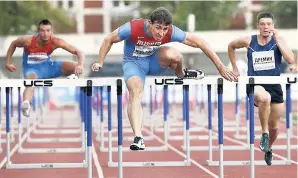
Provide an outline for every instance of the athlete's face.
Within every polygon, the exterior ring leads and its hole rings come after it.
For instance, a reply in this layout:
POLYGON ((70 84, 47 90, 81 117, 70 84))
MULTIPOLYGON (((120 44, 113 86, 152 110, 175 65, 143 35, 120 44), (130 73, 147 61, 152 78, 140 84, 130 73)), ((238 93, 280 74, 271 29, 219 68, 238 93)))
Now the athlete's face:
POLYGON ((50 25, 40 25, 39 28, 39 34, 42 41, 48 41, 50 38, 52 34, 52 26, 50 25))
POLYGON ((166 24, 161 24, 154 22, 156 23, 151 24, 151 28, 152 26, 151 30, 153 38, 158 41, 161 41, 166 34, 167 34, 169 27, 169 26, 164 25, 166 24))
POLYGON ((270 34, 274 28, 274 24, 272 19, 270 18, 261 18, 258 23, 257 26, 258 24, 258 28, 260 32, 260 34, 261 36, 266 37, 270 36, 270 34))

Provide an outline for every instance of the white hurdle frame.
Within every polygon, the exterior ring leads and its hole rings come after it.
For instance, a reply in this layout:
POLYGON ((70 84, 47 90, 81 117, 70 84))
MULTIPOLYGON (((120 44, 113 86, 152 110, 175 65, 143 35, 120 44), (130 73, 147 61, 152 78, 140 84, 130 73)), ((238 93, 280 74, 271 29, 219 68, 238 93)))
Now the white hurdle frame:
MULTIPOLYGON (((190 164, 190 152, 188 149, 187 152, 186 160, 182 161, 161 161, 139 162, 124 162, 123 160, 122 139, 123 135, 122 134, 122 90, 123 80, 119 79, 117 81, 117 98, 118 130, 118 162, 109 162, 108 166, 111 167, 118 167, 118 176, 119 178, 123 178, 123 167, 142 167, 163 166, 189 166, 190 164)), ((189 98, 188 94, 189 88, 188 84, 183 86, 184 91, 183 95, 184 97, 184 101, 188 102, 184 102, 185 110, 184 112, 186 117, 187 125, 186 129, 187 129, 186 133, 187 145, 189 145, 189 110, 189 98)), ((167 121, 167 117, 168 101, 168 87, 166 84, 164 87, 164 104, 165 134, 165 138, 168 137, 166 133, 168 128, 167 121)), ((169 144, 168 143, 166 138, 165 141, 165 145, 169 144)))
MULTIPOLYGON (((27 118, 27 133, 26 131, 27 137, 26 141, 33 143, 55 143, 79 141, 82 143, 80 148, 25 148, 23 147, 23 143, 25 140, 20 140, 18 149, 18 153, 77 153, 84 152, 85 150, 83 142, 83 137, 79 138, 70 138, 70 140, 67 139, 69 138, 32 138, 30 137, 30 133, 36 128, 38 124, 41 119, 35 120, 36 118, 34 115, 34 119, 30 118, 32 119, 27 118), (32 129, 30 129, 30 121, 34 121, 32 129)), ((18 137, 21 138, 22 134, 22 122, 20 110, 21 110, 20 101, 21 103, 21 97, 20 88, 18 88, 18 123, 19 121, 18 127, 19 131, 18 137)), ((39 105, 39 102, 36 106, 36 101, 33 105, 33 110, 36 110, 36 108, 39 108, 43 105, 39 105)), ((39 100, 39 96, 37 96, 37 100, 39 100)), ((42 117, 40 114, 38 117, 42 117)))
MULTIPOLYGON (((27 82, 35 81, 43 83, 45 81, 51 81, 55 87, 63 86, 75 86, 79 87, 86 86, 86 81, 92 82, 95 86, 110 85, 114 86, 117 80, 117 90, 122 93, 122 80, 117 78, 113 80, 113 78, 104 78, 100 80, 97 79, 93 81, 89 79, 79 79, 74 82, 70 80, 61 79, 51 80, 23 80, 15 79, 17 80, 9 79, 5 79, 1 80, 0 88, 1 87, 17 87, 23 86, 24 81, 27 82)), ((281 76, 251 77, 247 76, 239 77, 238 83, 252 84, 277 84, 275 83, 284 84, 297 84, 297 75, 291 75, 289 76, 281 76)), ((206 77, 200 80, 183 80, 183 85, 194 85, 203 83, 208 84, 218 84, 217 82, 221 80, 223 84, 228 81, 222 79, 217 77, 206 77)), ((244 165, 250 165, 250 177, 253 178, 255 177, 255 170, 254 149, 255 151, 254 142, 254 138, 252 135, 250 138, 250 159, 249 164, 244 165)), ((223 143, 220 143, 219 145, 220 161, 219 159, 220 173, 220 178, 223 178, 224 172, 224 166, 228 163, 223 161, 223 143)), ((123 178, 123 169, 122 158, 122 142, 118 147, 119 162, 118 163, 119 174, 119 178, 123 178)), ((146 85, 155 85, 154 79, 147 78, 146 85)), ((251 119, 250 130, 251 136, 254 131, 254 121, 255 120, 251 119)), ((92 161, 91 154, 91 147, 88 147, 89 158, 88 163, 92 161)), ((254 111, 253 110, 253 100, 254 99, 250 100, 251 104, 250 110, 254 111)), ((8 129, 7 134, 7 140, 11 139, 10 138, 10 134, 8 129)), ((223 134, 222 126, 219 130, 219 134, 223 134)), ((118 112, 118 117, 122 117, 122 112, 118 112)), ((117 101, 122 102, 122 98, 119 97, 117 101)), ((7 159, 9 164, 11 163, 9 158, 7 159)), ((121 137, 119 137, 119 141, 123 142, 122 141, 121 137)), ((118 106, 118 110, 123 109, 118 106)), ((9 119, 9 113, 6 118, 9 119)), ((89 114, 93 114, 91 110, 89 114)), ((90 165, 88 170, 92 168, 90 165)), ((141 165, 144 166, 149 166, 147 165, 141 165)), ((10 110, 7 108, 8 112, 10 110)), ((7 88, 7 92, 9 89, 7 88)), ((9 99, 7 95, 8 101, 9 99)))
MULTIPOLYGON (((100 151, 103 152, 108 152, 113 151, 111 152, 116 152, 118 151, 118 147, 109 147, 113 143, 111 142, 116 141, 119 139, 116 137, 112 137, 113 130, 111 129, 113 128, 111 124, 112 113, 109 112, 110 109, 111 111, 111 102, 109 97, 110 93, 110 87, 112 86, 107 86, 108 96, 108 112, 107 118, 108 122, 107 132, 108 134, 108 138, 104 137, 105 130, 103 129, 107 128, 104 125, 103 118, 103 101, 102 92, 100 92, 100 97, 101 95, 100 112, 100 130, 97 134, 97 138, 96 136, 97 141, 100 141, 100 151), (105 141, 107 141, 108 145, 108 147, 105 147, 105 141)), ((156 147, 149 147, 145 149, 148 151, 163 151, 167 150, 167 148, 164 144, 164 146, 156 147)), ((144 139, 147 140, 153 140, 154 136, 152 132, 149 136, 145 136, 144 139)), ((127 141, 131 141, 135 138, 132 136, 127 137, 123 138, 123 140, 127 141)), ((127 134, 128 133, 132 133, 132 129, 130 127, 125 130, 127 134)), ((151 132, 152 131, 153 131, 153 123, 151 118, 150 123, 151 132)), ((131 151, 130 149, 126 148, 122 150, 125 151, 131 151)), ((109 157, 109 161, 107 162, 112 162, 112 157, 109 157)), ((97 106, 97 112, 96 110, 98 116, 99 115, 99 111, 97 106)), ((103 89, 100 86, 100 91, 103 89)), ((149 118, 145 118, 143 119, 147 119, 149 118)), ((110 152, 109 155, 111 154, 110 152)))
MULTIPOLYGON (((92 110, 91 106, 92 86, 92 80, 87 80, 86 84, 84 85, 86 89, 84 93, 85 93, 85 103, 79 103, 82 105, 87 105, 85 109, 86 109, 85 113, 87 124, 88 135, 87 136, 87 148, 85 160, 82 161, 84 162, 78 163, 46 163, 24 164, 13 164, 11 161, 10 156, 10 123, 9 125, 10 119, 10 114, 6 114, 6 126, 7 124, 6 131, 6 138, 8 142, 6 146, 7 146, 7 150, 6 157, 7 161, 6 168, 11 169, 23 169, 36 168, 34 169, 43 168, 88 168, 88 178, 92 178, 92 110)), ((18 81, 14 81, 14 84, 10 83, 10 84, 3 82, 6 88, 6 105, 9 106, 10 96, 9 98, 10 88, 14 87, 18 87, 19 91, 21 89, 20 88, 23 84, 24 80, 20 80, 18 81)), ((61 85, 56 85, 56 87, 67 87, 70 85, 66 85, 61 83, 61 85)), ((10 107, 6 107, 6 112, 9 113, 10 109, 10 107)), ((0 87, 5 87, 0 82, 1 86, 0 87)), ((20 104, 18 108, 20 112, 20 104)), ((19 98, 20 100, 20 96, 19 94, 19 98)))

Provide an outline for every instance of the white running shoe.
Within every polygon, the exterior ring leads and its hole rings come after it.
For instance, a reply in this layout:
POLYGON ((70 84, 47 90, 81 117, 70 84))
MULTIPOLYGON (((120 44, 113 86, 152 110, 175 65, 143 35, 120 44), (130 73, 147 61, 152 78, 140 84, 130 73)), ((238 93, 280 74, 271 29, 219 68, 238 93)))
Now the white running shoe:
POLYGON ((68 79, 78 79, 78 77, 74 74, 72 74, 66 77, 68 79))
POLYGON ((30 107, 30 102, 27 100, 26 100, 22 103, 21 110, 22 108, 22 112, 25 117, 29 117, 30 113, 31 105, 30 107))
POLYGON ((205 75, 203 71, 199 69, 198 70, 196 69, 184 69, 184 77, 182 78, 187 79, 197 79, 195 80, 203 79, 205 75))
POLYGON ((134 142, 131 144, 130 149, 133 150, 144 150, 145 148, 144 139, 141 137, 137 137, 137 135, 134 139, 134 142))

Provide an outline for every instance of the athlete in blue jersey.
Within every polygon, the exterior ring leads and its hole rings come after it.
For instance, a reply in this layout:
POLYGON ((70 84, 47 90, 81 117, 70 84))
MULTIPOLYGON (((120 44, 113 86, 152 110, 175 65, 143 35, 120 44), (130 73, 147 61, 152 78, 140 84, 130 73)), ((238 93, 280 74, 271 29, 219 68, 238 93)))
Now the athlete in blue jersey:
MULTIPOLYGON (((235 49, 243 48, 247 48, 248 66, 248 76, 280 76, 280 69, 282 57, 290 64, 295 63, 294 54, 287 46, 285 40, 278 34, 278 30, 274 29, 273 14, 266 12, 261 12, 257 18, 257 26, 259 30, 259 34, 250 36, 242 37, 231 42, 228 47, 228 52, 230 60, 232 64, 234 73, 239 75, 238 68, 236 64, 235 49)), ((283 92, 280 84, 269 85, 269 84, 257 85, 254 88, 254 98, 255 104, 259 109, 259 116, 262 129, 262 136, 260 142, 260 148, 265 154, 265 160, 268 165, 271 165, 272 157, 272 150, 271 148, 278 135, 279 120, 280 120, 284 107, 283 92)), ((296 71, 295 65, 293 65, 290 70, 294 72, 296 71)))
POLYGON ((121 26, 105 38, 101 46, 97 63, 92 65, 92 70, 97 71, 103 66, 105 57, 113 44, 124 40, 124 54, 123 65, 124 77, 129 93, 128 115, 135 137, 133 142, 130 147, 131 150, 144 150, 145 146, 141 130, 142 124, 143 113, 141 104, 141 100, 143 95, 143 87, 145 83, 145 77, 148 75, 157 75, 170 68, 174 71, 179 78, 188 78, 199 79, 205 76, 202 70, 187 70, 182 68, 183 60, 182 54, 172 47, 160 45, 172 42, 179 42, 195 48, 199 48, 210 58, 217 68, 220 74, 226 79, 230 81, 236 81, 237 77, 221 61, 217 55, 204 40, 191 33, 182 31, 182 30, 172 24, 172 15, 167 9, 161 7, 152 12, 150 19, 134 19, 121 26))

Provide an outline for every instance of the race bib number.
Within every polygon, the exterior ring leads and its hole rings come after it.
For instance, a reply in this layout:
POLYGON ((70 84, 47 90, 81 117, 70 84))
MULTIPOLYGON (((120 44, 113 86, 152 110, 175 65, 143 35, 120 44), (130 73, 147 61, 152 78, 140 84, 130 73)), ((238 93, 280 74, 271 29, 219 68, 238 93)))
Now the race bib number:
POLYGON ((275 62, 274 51, 265 51, 263 52, 253 52, 252 55, 253 61, 253 65, 254 71, 258 71, 267 70, 275 69, 275 62))
POLYGON ((145 57, 152 56, 155 51, 158 47, 152 46, 135 46, 135 49, 133 53, 133 56, 138 57, 145 57))
POLYGON ((28 56, 28 64, 37 64, 46 62, 49 57, 48 56, 46 53, 30 53, 28 56))

